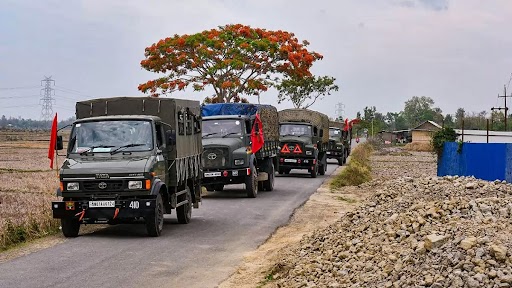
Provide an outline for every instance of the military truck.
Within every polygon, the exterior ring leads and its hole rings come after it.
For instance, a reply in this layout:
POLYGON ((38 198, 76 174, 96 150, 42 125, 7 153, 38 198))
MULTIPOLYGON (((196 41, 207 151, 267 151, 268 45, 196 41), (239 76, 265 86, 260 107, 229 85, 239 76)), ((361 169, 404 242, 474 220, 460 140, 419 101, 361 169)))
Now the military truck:
POLYGON ((336 121, 329 121, 329 142, 327 154, 327 159, 335 159, 338 161, 338 165, 341 166, 345 164, 348 156, 348 152, 345 141, 345 136, 347 135, 347 131, 344 131, 344 123, 336 121))
MULTIPOLYGON (((76 121, 73 123, 64 163, 60 169, 60 186, 57 190, 57 195, 63 200, 52 202, 53 217, 61 220, 62 231, 65 237, 77 237, 81 224, 92 224, 145 223, 149 236, 160 236, 164 222, 164 214, 170 214, 172 209, 176 209, 178 223, 186 224, 191 220, 192 207, 198 208, 201 200, 201 180, 202 176, 201 155, 202 149, 201 138, 200 103, 196 101, 142 97, 116 97, 76 102, 76 121)), ((58 136, 56 146, 62 149, 62 136, 58 136)))
POLYGON ((222 191, 225 185, 234 184, 245 184, 247 197, 256 198, 259 190, 273 191, 274 187, 274 174, 279 165, 277 158, 279 147, 278 118, 277 109, 270 105, 261 105, 242 103, 219 103, 203 105, 201 111, 203 129, 202 134, 204 150, 202 156, 204 173, 203 178, 203 184, 208 191, 222 191))
POLYGON ((327 170, 327 152, 329 140, 329 136, 328 132, 329 126, 329 120, 326 115, 315 111, 304 109, 286 109, 279 112, 279 119, 280 131, 279 129, 281 147, 279 155, 279 174, 289 174, 292 169, 307 169, 313 178, 317 178, 317 174, 324 175, 327 170))

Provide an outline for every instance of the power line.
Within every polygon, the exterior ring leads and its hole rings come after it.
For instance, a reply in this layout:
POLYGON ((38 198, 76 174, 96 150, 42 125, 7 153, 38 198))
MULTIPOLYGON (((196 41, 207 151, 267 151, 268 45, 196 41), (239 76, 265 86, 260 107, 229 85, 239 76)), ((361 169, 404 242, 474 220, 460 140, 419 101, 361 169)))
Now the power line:
POLYGON ((41 86, 23 86, 19 87, 0 87, 0 90, 13 90, 28 89, 32 89, 40 87, 41 86))
POLYGON ((50 78, 53 76, 47 77, 45 75, 45 79, 41 80, 41 85, 45 87, 41 89, 42 95, 43 93, 41 100, 40 98, 40 102, 42 102, 41 118, 41 120, 51 121, 53 115, 53 111, 52 104, 55 103, 55 99, 52 97, 55 93, 53 87, 52 89, 51 84, 55 85, 55 81, 50 78))

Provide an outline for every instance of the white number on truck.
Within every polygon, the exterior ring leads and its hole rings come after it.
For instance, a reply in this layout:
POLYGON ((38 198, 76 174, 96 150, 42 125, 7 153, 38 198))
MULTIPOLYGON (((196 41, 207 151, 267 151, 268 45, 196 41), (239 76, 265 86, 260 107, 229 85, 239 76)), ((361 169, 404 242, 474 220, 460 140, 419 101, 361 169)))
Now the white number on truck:
POLYGON ((135 209, 139 209, 139 202, 137 201, 131 201, 129 205, 130 208, 135 209))

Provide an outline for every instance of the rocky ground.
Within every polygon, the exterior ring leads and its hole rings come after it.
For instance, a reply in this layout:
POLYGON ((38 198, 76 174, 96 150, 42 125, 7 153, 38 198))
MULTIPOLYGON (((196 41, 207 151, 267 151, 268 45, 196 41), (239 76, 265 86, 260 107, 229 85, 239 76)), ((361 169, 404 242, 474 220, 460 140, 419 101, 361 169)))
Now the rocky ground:
POLYGON ((386 151, 371 158, 375 179, 358 187, 368 193, 366 200, 356 209, 342 214, 338 221, 303 238, 300 243, 282 253, 267 278, 266 287, 510 287, 512 283, 512 244, 511 240, 512 185, 498 181, 491 182, 478 180, 470 177, 446 177, 440 178, 435 176, 435 158, 431 153, 386 151))

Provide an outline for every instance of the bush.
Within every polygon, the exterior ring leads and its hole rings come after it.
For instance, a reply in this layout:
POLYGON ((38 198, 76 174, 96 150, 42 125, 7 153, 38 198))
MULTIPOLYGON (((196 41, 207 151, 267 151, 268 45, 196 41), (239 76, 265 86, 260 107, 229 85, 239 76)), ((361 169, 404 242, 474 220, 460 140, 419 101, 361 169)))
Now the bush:
POLYGON ((374 148, 369 143, 364 143, 357 146, 352 152, 350 156, 350 161, 340 174, 336 176, 330 184, 331 189, 335 189, 340 188, 346 186, 356 186, 371 180, 371 175, 370 156, 374 148))
POLYGON ((431 143, 423 142, 411 142, 413 143, 409 143, 404 146, 404 149, 409 151, 424 152, 431 152, 433 151, 433 147, 431 143))
POLYGON ((446 142, 455 142, 457 139, 457 134, 454 129, 450 128, 444 128, 438 131, 433 135, 431 144, 435 153, 437 154, 438 158, 440 158, 441 157, 445 141, 446 142))

